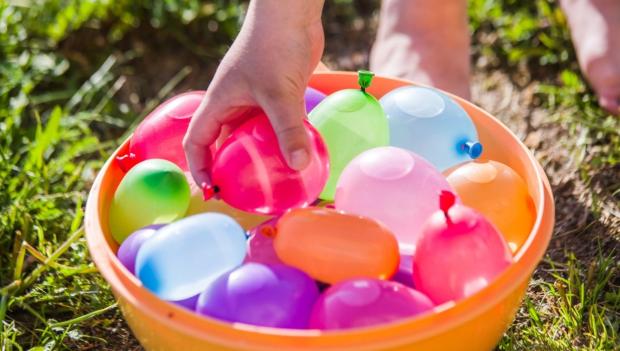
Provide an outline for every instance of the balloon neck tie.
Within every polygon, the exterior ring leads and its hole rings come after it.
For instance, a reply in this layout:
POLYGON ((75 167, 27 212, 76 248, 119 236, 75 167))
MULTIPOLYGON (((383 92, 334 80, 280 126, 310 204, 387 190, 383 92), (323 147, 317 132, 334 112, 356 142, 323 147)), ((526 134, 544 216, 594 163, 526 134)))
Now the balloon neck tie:
POLYGON ((482 154, 483 148, 482 144, 478 142, 474 141, 468 141, 463 144, 463 148, 466 153, 473 159, 477 159, 482 154))
POLYGON ((220 190, 218 186, 214 186, 210 185, 205 182, 204 181, 201 185, 202 190, 203 194, 203 200, 206 201, 212 198, 217 194, 218 194, 220 190))
POLYGON ((134 153, 130 152, 129 153, 122 155, 116 157, 116 161, 119 166, 123 172, 127 172, 137 163, 136 160, 136 156, 134 153))
POLYGON ((260 229, 259 233, 269 238, 275 238, 277 231, 275 227, 271 225, 265 225, 260 229))
POLYGON ((369 87, 371 83, 374 76, 374 73, 370 71, 364 70, 359 70, 358 73, 358 83, 361 89, 361 91, 365 93, 367 88, 369 87))
POLYGON ((448 224, 451 224, 451 220, 449 216, 449 211, 451 207, 455 204, 456 200, 456 196, 451 191, 443 190, 442 190, 439 197, 439 206, 440 208, 443 212, 445 217, 448 224))

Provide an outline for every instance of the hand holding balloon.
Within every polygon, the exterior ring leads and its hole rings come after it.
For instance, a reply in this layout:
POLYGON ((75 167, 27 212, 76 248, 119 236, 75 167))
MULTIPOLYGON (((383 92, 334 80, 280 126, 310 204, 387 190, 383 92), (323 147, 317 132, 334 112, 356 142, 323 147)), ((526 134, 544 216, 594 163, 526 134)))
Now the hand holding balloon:
POLYGON ((310 75, 318 63, 322 52, 324 40, 321 21, 322 1, 295 1, 283 6, 277 1, 258 1, 250 3, 246 18, 239 34, 219 66, 202 103, 191 122, 183 144, 191 172, 197 184, 210 183, 209 171, 211 159, 206 151, 221 133, 233 131, 250 116, 249 107, 258 106, 266 112, 278 138, 280 148, 289 166, 300 171, 310 164, 312 149, 302 123, 306 115, 303 96, 310 75))
POLYGON ((217 194, 224 201, 235 208, 249 212, 265 214, 280 214, 291 208, 307 206, 315 201, 325 184, 329 173, 328 158, 325 144, 316 130, 306 121, 302 121, 302 128, 306 138, 310 140, 310 162, 306 168, 300 171, 292 170, 283 158, 277 143, 276 135, 266 116, 261 114, 247 121, 233 132, 218 150, 215 156, 212 168, 212 186, 205 186, 205 199, 217 194))

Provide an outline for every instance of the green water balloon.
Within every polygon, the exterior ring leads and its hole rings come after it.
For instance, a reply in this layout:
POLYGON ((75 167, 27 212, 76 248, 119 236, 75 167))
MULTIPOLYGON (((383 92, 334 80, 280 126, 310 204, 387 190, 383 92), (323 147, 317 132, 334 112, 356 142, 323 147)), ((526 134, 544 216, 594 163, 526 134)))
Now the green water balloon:
POLYGON ((374 73, 366 71, 358 71, 360 89, 347 89, 338 91, 330 95, 311 111, 309 118, 310 122, 317 128, 327 145, 330 158, 330 176, 320 198, 333 201, 337 182, 345 166, 355 157, 362 152, 375 147, 385 146, 389 145, 389 128, 387 118, 381 106, 374 96, 365 91, 370 84, 374 73))
POLYGON ((122 243, 131 233, 138 229, 148 225, 164 223, 169 223, 184 216, 188 208, 190 199, 190 187, 182 170, 172 162, 161 159, 149 159, 141 162, 129 170, 121 181, 114 195, 109 212, 109 223, 112 236, 118 243, 122 243))

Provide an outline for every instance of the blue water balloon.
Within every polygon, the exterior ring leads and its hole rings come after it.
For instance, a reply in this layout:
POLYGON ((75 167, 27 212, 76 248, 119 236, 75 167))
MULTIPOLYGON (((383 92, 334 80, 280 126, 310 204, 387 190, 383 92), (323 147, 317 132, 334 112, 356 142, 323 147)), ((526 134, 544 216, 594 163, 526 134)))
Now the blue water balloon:
POLYGON ((479 142, 478 134, 472 121, 463 108, 447 95, 435 89, 423 87, 405 86, 390 92, 379 100, 388 117, 390 130, 390 145, 410 150, 420 155, 432 163, 440 172, 455 165, 478 158, 482 152, 482 146, 479 142))
POLYGON ((145 287, 164 300, 173 301, 187 299, 201 292, 215 279, 223 273, 240 265, 245 257, 246 247, 246 239, 244 231, 240 225, 230 217, 219 213, 202 213, 176 221, 160 229, 157 234, 144 243, 138 252, 136 260, 136 274, 145 287))

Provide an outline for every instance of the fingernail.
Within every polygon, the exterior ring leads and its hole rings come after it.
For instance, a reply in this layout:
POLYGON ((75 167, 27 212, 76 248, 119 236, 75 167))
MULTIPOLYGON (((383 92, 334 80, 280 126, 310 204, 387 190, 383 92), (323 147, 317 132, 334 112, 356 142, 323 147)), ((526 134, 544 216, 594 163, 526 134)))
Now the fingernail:
POLYGON ((289 155, 289 165, 292 169, 300 171, 300 170, 304 169, 309 161, 309 156, 308 152, 304 149, 299 149, 292 151, 289 155))

